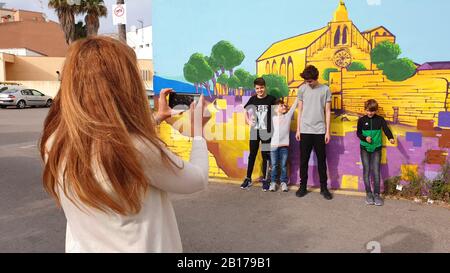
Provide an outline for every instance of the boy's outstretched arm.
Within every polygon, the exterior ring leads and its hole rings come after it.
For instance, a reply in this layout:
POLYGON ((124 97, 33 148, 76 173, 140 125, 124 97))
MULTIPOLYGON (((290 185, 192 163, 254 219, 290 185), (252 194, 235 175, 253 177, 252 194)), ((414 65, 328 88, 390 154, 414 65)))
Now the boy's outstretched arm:
POLYGON ((289 118, 292 118, 298 105, 298 104, 299 101, 297 97, 294 103, 291 107, 288 113, 287 114, 289 118))

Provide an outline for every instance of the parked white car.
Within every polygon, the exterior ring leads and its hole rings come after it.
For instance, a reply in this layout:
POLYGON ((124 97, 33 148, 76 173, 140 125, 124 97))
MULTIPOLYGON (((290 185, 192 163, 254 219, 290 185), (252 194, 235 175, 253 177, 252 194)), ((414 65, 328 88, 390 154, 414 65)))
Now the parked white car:
POLYGON ((27 88, 20 86, 13 86, 0 86, 0 108, 6 108, 10 106, 14 106, 20 109, 23 109, 27 107, 50 107, 53 101, 52 97, 46 95, 36 90, 27 88))

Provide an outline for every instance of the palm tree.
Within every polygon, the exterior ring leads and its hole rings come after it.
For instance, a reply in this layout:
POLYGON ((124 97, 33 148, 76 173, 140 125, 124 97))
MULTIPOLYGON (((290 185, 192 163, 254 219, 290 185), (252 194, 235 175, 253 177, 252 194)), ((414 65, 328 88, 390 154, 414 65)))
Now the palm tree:
POLYGON ((75 34, 75 15, 79 13, 79 5, 70 4, 65 0, 49 0, 48 6, 56 11, 58 18, 62 28, 65 35, 66 43, 70 44, 74 40, 75 34))
POLYGON ((81 11, 86 14, 85 18, 85 22, 87 27, 87 35, 90 36, 94 36, 98 34, 99 26, 100 26, 99 22, 99 18, 102 17, 106 17, 107 15, 107 8, 105 5, 103 0, 83 0, 81 4, 81 11))
POLYGON ((82 21, 78 21, 77 25, 76 23, 75 26, 75 31, 74 40, 82 39, 87 37, 87 27, 82 21))

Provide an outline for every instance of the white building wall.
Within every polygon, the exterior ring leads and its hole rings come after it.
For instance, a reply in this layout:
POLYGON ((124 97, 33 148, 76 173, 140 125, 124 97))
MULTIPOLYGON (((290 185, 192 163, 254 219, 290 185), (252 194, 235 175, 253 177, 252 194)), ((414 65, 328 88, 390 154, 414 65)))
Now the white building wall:
POLYGON ((138 59, 153 59, 152 35, 152 26, 148 26, 146 27, 137 29, 133 29, 127 33, 127 44, 132 48, 133 48, 136 53, 138 59))
POLYGON ((18 56, 27 56, 34 57, 45 56, 41 54, 31 50, 24 48, 9 48, 7 49, 0 49, 0 53, 5 53, 18 56))

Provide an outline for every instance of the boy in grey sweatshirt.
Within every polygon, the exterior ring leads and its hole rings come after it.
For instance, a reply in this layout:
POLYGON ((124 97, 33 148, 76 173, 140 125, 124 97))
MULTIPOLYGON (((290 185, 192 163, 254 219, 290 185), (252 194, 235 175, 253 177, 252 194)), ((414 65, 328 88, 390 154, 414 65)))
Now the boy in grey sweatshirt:
POLYGON ((290 127, 293 116, 298 103, 298 97, 288 112, 288 107, 283 101, 279 100, 276 104, 277 106, 275 110, 276 113, 273 117, 273 135, 271 141, 271 153, 272 173, 271 184, 269 190, 275 193, 276 189, 276 183, 279 169, 278 164, 280 165, 281 170, 281 174, 280 179, 282 191, 287 192, 288 190, 287 163, 289 146, 290 132, 290 127))

